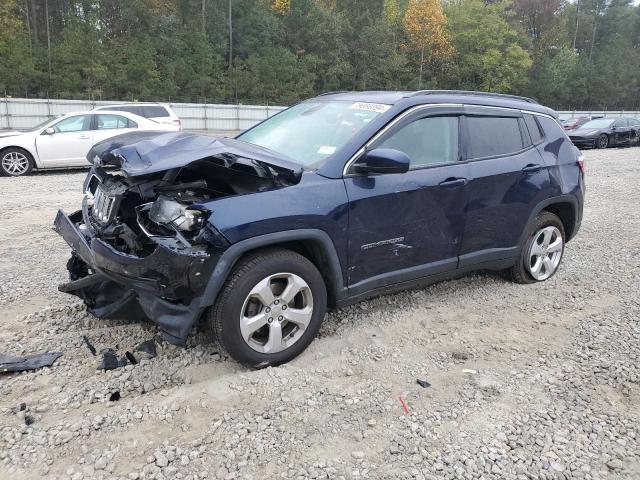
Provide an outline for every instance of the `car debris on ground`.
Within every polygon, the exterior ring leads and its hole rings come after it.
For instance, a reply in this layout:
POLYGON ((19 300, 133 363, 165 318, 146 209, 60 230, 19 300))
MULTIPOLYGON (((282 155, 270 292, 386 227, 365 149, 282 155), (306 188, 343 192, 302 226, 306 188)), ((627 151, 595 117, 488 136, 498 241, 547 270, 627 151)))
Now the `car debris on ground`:
POLYGON ((13 356, 1 353, 0 354, 0 372, 5 373, 26 371, 51 366, 63 354, 60 352, 50 352, 42 353, 23 356, 13 356))

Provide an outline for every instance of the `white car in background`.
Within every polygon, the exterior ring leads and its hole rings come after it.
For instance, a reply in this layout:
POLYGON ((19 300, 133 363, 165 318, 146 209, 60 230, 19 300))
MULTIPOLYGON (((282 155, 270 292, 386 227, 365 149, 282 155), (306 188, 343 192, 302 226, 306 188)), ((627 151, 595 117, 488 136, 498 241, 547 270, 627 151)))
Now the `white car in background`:
POLYGON ((0 132, 0 175, 9 176, 19 176, 26 175, 34 169, 43 169, 68 167, 89 166, 86 156, 93 145, 111 137, 136 130, 169 131, 176 131, 176 125, 160 123, 124 111, 105 111, 101 110, 69 113, 47 121, 25 132, 0 132))
POLYGON ((127 112, 164 124, 173 125, 176 130, 181 130, 181 120, 169 105, 157 103, 132 103, 130 104, 117 104, 102 106, 94 108, 94 111, 99 111, 103 110, 127 112))

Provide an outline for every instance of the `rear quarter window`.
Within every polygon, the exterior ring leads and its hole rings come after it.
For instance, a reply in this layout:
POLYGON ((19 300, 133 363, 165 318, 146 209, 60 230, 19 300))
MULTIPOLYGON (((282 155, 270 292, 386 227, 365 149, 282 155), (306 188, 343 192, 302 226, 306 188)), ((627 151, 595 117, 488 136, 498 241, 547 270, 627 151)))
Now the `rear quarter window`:
POLYGON ((142 106, 143 114, 144 118, 150 118, 169 117, 170 115, 164 106, 142 106))
POLYGON ((481 158, 511 154, 523 150, 525 145, 519 122, 517 117, 467 116, 468 152, 470 158, 481 158))
POLYGON ((552 142, 558 139, 568 139, 566 133, 556 120, 549 117, 542 116, 538 116, 537 120, 542 128, 544 134, 547 139, 547 142, 552 142))
POLYGON ((538 123, 534 115, 528 114, 524 114, 523 117, 526 125, 533 144, 537 144, 543 141, 544 135, 539 124, 538 123))

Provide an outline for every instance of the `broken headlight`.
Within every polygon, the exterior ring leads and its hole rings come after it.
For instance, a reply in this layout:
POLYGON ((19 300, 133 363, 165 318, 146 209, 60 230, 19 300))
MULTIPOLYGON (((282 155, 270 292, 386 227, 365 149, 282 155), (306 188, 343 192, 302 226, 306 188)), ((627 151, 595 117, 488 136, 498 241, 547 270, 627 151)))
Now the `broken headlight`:
POLYGON ((169 226, 182 231, 194 231, 200 229, 203 225, 209 214, 208 210, 201 210, 166 197, 160 196, 151 206, 149 213, 149 219, 160 225, 169 226))

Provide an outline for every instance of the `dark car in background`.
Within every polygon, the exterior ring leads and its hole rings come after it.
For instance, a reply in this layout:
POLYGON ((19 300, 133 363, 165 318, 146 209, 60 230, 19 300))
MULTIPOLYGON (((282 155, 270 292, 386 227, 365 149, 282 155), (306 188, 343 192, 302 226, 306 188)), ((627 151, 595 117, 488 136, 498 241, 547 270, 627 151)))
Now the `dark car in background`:
POLYGON ((579 116, 577 117, 572 117, 561 121, 562 126, 565 131, 571 131, 577 129, 587 122, 594 119, 601 118, 603 117, 599 116, 579 116))
POLYGON ((480 269, 505 270, 516 283, 547 281, 558 270, 566 243, 576 235, 581 224, 585 186, 583 157, 559 126, 556 112, 522 97, 454 91, 421 91, 417 92, 347 92, 322 95, 290 107, 232 139, 188 133, 130 134, 96 145, 88 158, 94 165, 85 181, 82 208, 69 216, 58 210, 54 227, 74 251, 67 265, 71 281, 58 288, 82 298, 92 314, 105 318, 127 312, 153 320, 170 343, 183 344, 198 321, 208 328, 235 360, 254 367, 282 364, 300 354, 314 339, 326 312, 376 295, 423 285, 480 269))
POLYGON ((615 118, 605 118, 595 119, 585 123, 579 128, 573 131, 569 132, 569 137, 574 144, 580 148, 585 147, 590 147, 603 149, 612 146, 626 146, 638 144, 639 142, 637 120, 630 118, 619 117, 615 118))

